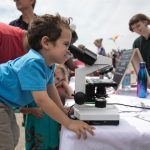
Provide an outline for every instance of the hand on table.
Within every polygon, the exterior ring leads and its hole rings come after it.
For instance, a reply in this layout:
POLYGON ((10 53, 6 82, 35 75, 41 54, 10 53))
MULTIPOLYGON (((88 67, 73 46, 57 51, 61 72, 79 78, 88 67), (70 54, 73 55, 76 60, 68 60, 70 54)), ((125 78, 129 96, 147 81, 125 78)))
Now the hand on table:
POLYGON ((88 138, 87 137, 87 132, 91 134, 92 135, 94 135, 94 131, 93 131, 95 128, 82 121, 78 120, 71 120, 70 123, 67 128, 72 131, 76 133, 78 139, 79 139, 83 136, 84 139, 88 138))

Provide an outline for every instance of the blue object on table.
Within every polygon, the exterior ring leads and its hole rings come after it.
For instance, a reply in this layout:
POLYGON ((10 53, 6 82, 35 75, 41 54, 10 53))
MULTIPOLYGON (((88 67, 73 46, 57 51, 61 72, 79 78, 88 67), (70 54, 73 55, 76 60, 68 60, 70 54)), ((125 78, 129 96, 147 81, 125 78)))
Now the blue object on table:
POLYGON ((137 89, 137 96, 141 98, 146 98, 147 96, 147 74, 145 66, 146 66, 145 62, 140 62, 140 68, 138 74, 137 89))

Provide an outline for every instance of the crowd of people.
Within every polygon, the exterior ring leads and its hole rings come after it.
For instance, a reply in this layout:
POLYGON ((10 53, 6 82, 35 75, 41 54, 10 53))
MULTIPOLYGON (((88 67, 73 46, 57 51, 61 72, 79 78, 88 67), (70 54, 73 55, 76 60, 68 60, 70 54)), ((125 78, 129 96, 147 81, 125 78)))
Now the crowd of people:
MULTIPOLYGON (((71 26, 71 18, 66 18, 58 14, 56 15, 45 14, 40 16, 34 13, 34 8, 37 0, 14 0, 17 8, 22 14, 18 19, 11 21, 9 25, 0 22, 0 100, 0 149, 13 150, 18 143, 19 135, 19 129, 16 121, 15 110, 18 109, 25 115, 23 124, 25 128, 25 149, 28 150, 34 149, 49 150, 58 150, 59 146, 59 140, 60 124, 77 134, 77 138, 87 138, 87 131, 94 136, 94 128, 86 123, 78 120, 73 120, 67 117, 68 109, 64 107, 66 97, 67 98, 73 98, 74 92, 69 85, 70 76, 74 76, 74 70, 79 67, 71 57, 67 58, 70 54, 69 48, 70 44, 74 44, 78 38, 76 31, 71 26)), ((133 32, 135 32, 140 35, 133 44, 133 48, 139 48, 146 65, 149 75, 150 73, 150 30, 148 26, 150 23, 150 18, 143 14, 137 14, 129 20, 129 29, 133 32)), ((93 44, 97 47, 97 53, 100 55, 107 56, 106 52, 102 44, 103 39, 100 38, 95 40, 93 44)), ((115 59, 120 57, 122 52, 120 51, 113 51, 112 55, 115 59)), ((82 43, 77 47, 80 49, 84 49, 85 47, 82 43)), ((77 61, 81 64, 84 65, 84 62, 77 61)))

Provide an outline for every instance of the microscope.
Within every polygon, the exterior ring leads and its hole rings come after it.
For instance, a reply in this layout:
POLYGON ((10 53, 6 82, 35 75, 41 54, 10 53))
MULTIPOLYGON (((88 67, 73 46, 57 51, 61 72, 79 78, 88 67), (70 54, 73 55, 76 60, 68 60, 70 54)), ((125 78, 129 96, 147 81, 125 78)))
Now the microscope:
POLYGON ((77 68, 75 71, 75 94, 74 98, 75 100, 74 111, 74 115, 76 119, 82 120, 88 123, 88 124, 97 125, 118 125, 119 123, 119 113, 117 108, 113 105, 107 105, 106 99, 108 98, 107 92, 106 91, 106 87, 116 87, 118 84, 112 80, 102 79, 89 77, 88 79, 87 75, 99 69, 100 73, 104 74, 112 70, 112 59, 108 57, 100 55, 98 56, 94 53, 87 49, 88 48, 80 49, 78 48, 73 45, 72 44, 69 48, 70 52, 74 55, 75 58, 77 58, 85 63, 85 67, 81 68, 77 68))

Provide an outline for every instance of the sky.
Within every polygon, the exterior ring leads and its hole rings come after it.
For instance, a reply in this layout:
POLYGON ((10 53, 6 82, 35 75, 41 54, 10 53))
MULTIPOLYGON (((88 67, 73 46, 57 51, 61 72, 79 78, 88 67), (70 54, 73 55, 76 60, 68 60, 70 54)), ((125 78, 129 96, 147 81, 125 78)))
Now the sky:
MULTIPOLYGON (((129 31, 128 24, 130 18, 134 15, 138 13, 143 13, 150 17, 150 0, 37 0, 34 12, 38 15, 49 14, 54 14, 58 13, 66 17, 73 17, 72 24, 76 25, 76 31, 78 35, 78 41, 74 44, 77 45, 82 44, 86 46, 90 51, 96 52, 96 48, 93 43, 95 39, 99 38, 103 38, 103 46, 107 53, 114 49, 132 49, 132 44, 134 40, 138 35, 129 31), (119 36, 114 43, 110 38, 116 35, 119 36)), ((0 14, 1 22, 8 23, 13 20, 19 17, 21 13, 17 10, 15 4, 13 0, 0 0, 0 14)))

